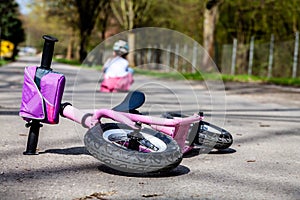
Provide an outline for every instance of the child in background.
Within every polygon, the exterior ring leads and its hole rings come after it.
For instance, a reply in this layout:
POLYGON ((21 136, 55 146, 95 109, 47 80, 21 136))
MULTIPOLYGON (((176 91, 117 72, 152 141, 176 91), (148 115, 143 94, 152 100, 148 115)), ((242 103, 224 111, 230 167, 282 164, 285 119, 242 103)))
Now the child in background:
POLYGON ((127 42, 123 40, 120 40, 116 42, 115 43, 113 47, 113 57, 107 60, 104 65, 103 70, 102 70, 104 74, 104 79, 101 84, 100 91, 103 92, 109 92, 128 91, 133 81, 132 72, 134 71, 129 67, 129 63, 126 58, 129 52, 129 48, 127 42))

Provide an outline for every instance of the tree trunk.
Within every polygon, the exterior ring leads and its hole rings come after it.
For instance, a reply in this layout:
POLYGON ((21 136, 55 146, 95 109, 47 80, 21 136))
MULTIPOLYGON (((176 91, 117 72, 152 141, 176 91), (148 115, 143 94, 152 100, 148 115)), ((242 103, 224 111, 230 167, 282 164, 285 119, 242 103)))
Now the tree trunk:
POLYGON ((79 21, 78 26, 80 30, 80 50, 79 52, 80 56, 80 60, 81 62, 86 58, 87 54, 87 48, 89 40, 89 38, 96 23, 97 23, 97 19, 101 10, 104 6, 105 4, 109 3, 109 1, 101 0, 93 0, 85 1, 77 0, 75 1, 79 16, 79 21))
POLYGON ((129 65, 133 67, 134 66, 135 66, 134 56, 135 44, 135 34, 131 31, 129 31, 128 38, 129 51, 130 51, 128 55, 128 59, 129 65))
POLYGON ((248 46, 241 42, 238 43, 237 51, 236 64, 237 74, 246 74, 247 72, 248 50, 248 46))
POLYGON ((72 29, 72 33, 70 37, 67 49, 66 59, 70 60, 73 59, 74 56, 73 55, 74 41, 74 32, 72 29))
POLYGON ((15 43, 14 46, 12 55, 11 59, 12 61, 16 61, 16 57, 18 54, 18 46, 17 45, 19 44, 15 43))
POLYGON ((204 12, 204 19, 203 38, 204 48, 207 52, 207 53, 203 58, 202 66, 205 71, 209 71, 211 70, 213 66, 211 66, 210 57, 214 59, 214 39, 215 27, 217 22, 218 14, 218 6, 220 2, 221 1, 215 0, 209 0, 207 3, 206 8, 204 12))
POLYGON ((80 58, 80 62, 83 62, 87 55, 87 51, 86 46, 88 43, 88 35, 84 32, 82 33, 81 34, 80 47, 79 54, 80 58))

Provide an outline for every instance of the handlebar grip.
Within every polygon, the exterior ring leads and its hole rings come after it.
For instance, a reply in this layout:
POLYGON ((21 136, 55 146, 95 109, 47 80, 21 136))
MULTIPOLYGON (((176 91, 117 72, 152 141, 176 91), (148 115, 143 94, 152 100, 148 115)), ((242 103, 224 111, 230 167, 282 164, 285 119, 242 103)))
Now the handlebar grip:
POLYGON ((51 64, 54 50, 54 44, 59 40, 56 38, 48 35, 44 35, 43 38, 45 40, 43 50, 42 58, 41 62, 41 66, 39 67, 46 69, 50 69, 51 64))

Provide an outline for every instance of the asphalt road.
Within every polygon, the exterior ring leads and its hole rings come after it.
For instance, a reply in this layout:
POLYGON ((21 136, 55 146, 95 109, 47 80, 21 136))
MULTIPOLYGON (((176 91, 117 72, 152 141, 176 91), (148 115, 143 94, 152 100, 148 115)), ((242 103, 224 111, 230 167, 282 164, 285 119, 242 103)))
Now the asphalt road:
MULTIPOLYGON (((17 115, 20 106, 24 67, 30 65, 39 65, 39 58, 33 57, 22 57, 19 61, 0 68, 0 123, 0 199, 135 199, 274 199, 300 199, 300 100, 300 88, 283 87, 270 85, 231 83, 226 84, 211 82, 166 81, 143 76, 135 75, 135 82, 132 89, 138 89, 145 92, 147 100, 141 110, 152 115, 159 115, 166 111, 179 111, 189 114, 203 110, 207 121, 215 123, 231 132, 234 138, 234 142, 231 148, 222 152, 213 152, 209 154, 200 154, 195 151, 185 156, 181 164, 174 170, 168 173, 149 175, 133 176, 115 171, 108 168, 87 153, 84 146, 83 141, 85 129, 66 119, 60 118, 60 125, 44 125, 41 130, 39 140, 39 155, 33 156, 26 156, 22 154, 26 147, 28 129, 24 127, 25 122, 17 115)), ((53 69, 64 73, 67 79, 67 83, 63 99, 82 109, 108 108, 114 106, 124 98, 125 93, 106 94, 98 92, 101 76, 99 72, 89 69, 82 69, 60 64, 53 63, 53 69)))

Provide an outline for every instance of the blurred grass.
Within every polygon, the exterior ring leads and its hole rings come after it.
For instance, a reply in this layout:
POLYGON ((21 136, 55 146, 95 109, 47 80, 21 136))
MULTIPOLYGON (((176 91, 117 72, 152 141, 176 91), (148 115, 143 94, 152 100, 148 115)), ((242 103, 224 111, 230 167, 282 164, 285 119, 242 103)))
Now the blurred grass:
POLYGON ((1 59, 0 60, 0 66, 4 65, 8 63, 8 61, 1 59))
POLYGON ((300 85, 300 78, 278 78, 274 77, 270 78, 256 76, 242 75, 234 75, 236 76, 230 75, 222 75, 222 78, 224 82, 228 81, 239 82, 254 82, 263 83, 280 85, 287 86, 295 86, 299 87, 300 85))
POLYGON ((81 64, 79 61, 75 60, 70 60, 62 58, 53 58, 53 60, 57 62, 71 65, 80 66, 81 64))
MULTIPOLYGON (((134 68, 135 74, 137 74, 156 77, 156 78, 160 78, 176 80, 185 80, 183 79, 192 80, 202 81, 205 80, 222 80, 225 82, 232 82, 255 83, 260 83, 273 84, 287 86, 294 86, 299 87, 300 85, 300 78, 269 78, 256 76, 242 75, 230 75, 215 73, 202 73, 198 72, 194 73, 186 73, 170 72, 154 71, 136 68, 134 68)), ((81 63, 77 61, 73 61, 64 59, 53 59, 57 62, 73 65, 77 66, 81 66, 81 63)), ((93 66, 94 69, 101 70, 102 66, 93 66)), ((87 66, 82 66, 85 67, 89 67, 87 66)))
POLYGON ((149 71, 147 70, 135 69, 135 73, 145 75, 152 76, 160 78, 164 78, 180 80, 184 79, 191 80, 197 80, 201 81, 206 80, 222 80, 225 82, 233 82, 254 83, 260 83, 273 84, 287 86, 294 86, 299 87, 300 85, 300 78, 269 78, 256 76, 242 75, 231 75, 212 73, 199 73, 201 72, 193 73, 181 73, 181 74, 173 72, 168 73, 166 72, 149 71))

